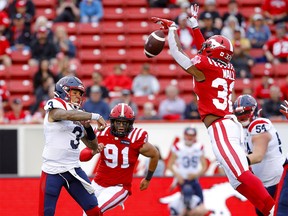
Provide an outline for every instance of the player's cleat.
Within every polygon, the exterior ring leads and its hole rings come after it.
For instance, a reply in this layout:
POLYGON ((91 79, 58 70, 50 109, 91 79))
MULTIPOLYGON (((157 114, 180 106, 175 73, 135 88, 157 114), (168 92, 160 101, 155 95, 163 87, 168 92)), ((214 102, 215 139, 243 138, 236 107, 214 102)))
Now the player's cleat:
POLYGON ((170 20, 156 17, 151 17, 151 20, 155 23, 163 26, 162 27, 161 29, 169 29, 169 27, 177 27, 175 23, 176 22, 174 22, 170 20))

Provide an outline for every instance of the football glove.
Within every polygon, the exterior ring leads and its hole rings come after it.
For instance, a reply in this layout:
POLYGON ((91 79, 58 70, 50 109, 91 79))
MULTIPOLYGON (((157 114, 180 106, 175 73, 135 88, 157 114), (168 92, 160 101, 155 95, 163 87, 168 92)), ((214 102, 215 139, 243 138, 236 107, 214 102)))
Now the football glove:
POLYGON ((170 20, 156 17, 151 17, 151 20, 155 23, 163 26, 159 29, 165 30, 170 28, 171 27, 175 27, 176 30, 177 26, 178 25, 174 24, 176 23, 170 20))
POLYGON ((280 111, 288 120, 288 101, 286 100, 285 99, 284 104, 281 104, 279 112, 280 111))
POLYGON ((192 28, 196 28, 198 27, 198 23, 197 18, 199 10, 199 5, 195 4, 193 5, 191 5, 191 13, 192 17, 188 18, 190 17, 187 17, 187 21, 188 25, 192 28))

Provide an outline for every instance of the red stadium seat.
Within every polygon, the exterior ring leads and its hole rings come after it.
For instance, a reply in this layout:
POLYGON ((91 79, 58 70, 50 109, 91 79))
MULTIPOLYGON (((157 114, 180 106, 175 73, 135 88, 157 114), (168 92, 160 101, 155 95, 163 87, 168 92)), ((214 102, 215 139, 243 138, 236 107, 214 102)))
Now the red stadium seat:
POLYGON ((33 75, 35 74, 38 69, 38 67, 33 67, 32 69, 29 65, 25 64, 24 65, 20 64, 22 65, 13 65, 9 68, 10 74, 10 78, 13 79, 32 79, 33 75))
POLYGON ((56 0, 33 0, 33 2, 36 8, 37 11, 39 7, 40 8, 47 8, 51 7, 51 8, 55 6, 56 4, 56 0))
POLYGON ((145 42, 148 36, 147 34, 129 34, 131 35, 127 35, 126 38, 127 43, 127 47, 141 47, 143 49, 145 42))
POLYGON ((8 68, 3 65, 0 65, 0 80, 4 80, 8 78, 9 78, 10 75, 9 70, 8 68))
POLYGON ((252 88, 254 84, 255 87, 254 81, 253 83, 250 79, 237 79, 236 78, 235 83, 234 89, 236 93, 240 93, 242 92, 244 88, 252 88))
POLYGON ((170 56, 170 52, 169 49, 164 47, 164 48, 161 52, 161 53, 154 57, 153 58, 158 62, 171 62, 173 59, 171 55, 170 56))
POLYGON ((274 65, 274 68, 275 76, 279 77, 277 78, 286 77, 288 74, 288 63, 282 63, 278 65, 274 65))
POLYGON ((15 98, 21 98, 22 100, 24 110, 25 109, 29 109, 30 106, 34 104, 36 100, 35 101, 35 96, 32 94, 13 94, 12 96, 11 94, 10 100, 13 100, 15 98))
POLYGON ((147 21, 150 17, 150 13, 149 15, 148 10, 146 7, 125 7, 123 13, 123 17, 124 19, 139 20, 147 21))
POLYGON ((107 21, 108 20, 123 20, 124 18, 124 12, 123 8, 119 7, 112 7, 110 8, 105 8, 104 13, 103 20, 107 21))
POLYGON ((35 13, 35 18, 40 17, 38 16, 43 16, 47 18, 49 20, 53 20, 56 16, 56 12, 54 8, 37 8, 35 12, 36 14, 35 13))
POLYGON ((78 57, 81 63, 83 64, 87 63, 91 63, 102 62, 104 60, 104 56, 102 55, 102 51, 99 49, 80 49, 78 52, 78 57))
POLYGON ((123 0, 123 4, 126 6, 133 7, 148 7, 147 0, 123 0))
POLYGON ((192 77, 189 79, 184 79, 178 80, 178 84, 180 92, 183 93, 189 93, 193 92, 194 88, 193 87, 193 81, 192 77))
POLYGON ((139 47, 141 48, 133 48, 127 49, 127 62, 126 60, 127 64, 129 62, 139 62, 137 63, 141 62, 143 63, 145 62, 150 63, 155 62, 155 58, 147 58, 145 54, 144 55, 144 51, 143 48, 139 47))
POLYGON ((127 37, 121 34, 102 34, 100 38, 100 42, 102 46, 102 47, 117 48, 123 48, 125 47, 127 43, 127 37))
POLYGON ((78 32, 78 23, 74 22, 62 22, 58 23, 55 23, 52 25, 52 29, 55 33, 55 29, 59 26, 61 26, 65 28, 68 35, 76 35, 78 32))
POLYGON ((11 56, 13 64, 14 63, 21 63, 25 64, 29 62, 28 61, 31 57, 31 52, 26 50, 22 51, 23 50, 14 50, 16 51, 12 51, 11 56))
POLYGON ((33 90, 33 84, 31 80, 11 80, 10 78, 9 82, 7 79, 7 86, 11 94, 11 95, 18 94, 32 94, 33 90))
POLYGON ((150 102, 155 103, 156 99, 155 96, 151 95, 152 96, 134 96, 132 97, 132 101, 136 103, 139 109, 143 109, 143 107, 146 102, 150 102))
POLYGON ((166 87, 169 85, 177 85, 178 87, 179 83, 176 79, 159 79, 160 87, 160 94, 164 94, 165 92, 166 87))
POLYGON ((179 73, 179 69, 178 65, 177 65, 173 63, 172 64, 168 63, 163 63, 161 64, 156 64, 156 69, 155 67, 156 73, 154 74, 156 74, 158 79, 167 78, 173 78, 177 79, 182 75, 179 73))
POLYGON ((102 32, 100 33, 107 34, 123 34, 125 33, 124 26, 124 22, 120 21, 102 21, 101 24, 101 28, 102 32))
POLYGON ((95 63, 114 62, 125 62, 127 57, 126 56, 126 50, 124 49, 112 49, 108 48, 110 49, 85 49, 79 50, 79 58, 82 63, 95 63))
POLYGON ((77 36, 78 46, 79 46, 83 49, 87 49, 98 48, 102 47, 101 40, 101 36, 99 35, 79 35, 77 36))
POLYGON ((125 32, 128 34, 149 34, 153 31, 151 31, 150 22, 146 21, 126 21, 125 24, 125 32))
POLYGON ((251 72, 254 77, 261 77, 261 76, 269 74, 270 76, 274 76, 274 70, 273 66, 269 63, 259 63, 255 64, 255 65, 251 67, 251 72))
MULTIPOLYGON (((150 8, 149 11, 149 17, 155 16, 167 19, 175 19, 181 12, 178 10, 177 9, 178 14, 175 13, 174 9, 164 8, 150 8)), ((150 22, 152 23, 151 20, 150 22)))
POLYGON ((249 52, 250 55, 254 58, 260 58, 264 56, 264 52, 262 48, 252 48, 249 52))
POLYGON ((93 35, 100 34, 101 32, 101 28, 104 27, 97 23, 78 23, 78 32, 76 32, 80 35, 93 35))
POLYGON ((117 7, 115 6, 119 7, 124 6, 124 0, 103 0, 102 2, 103 6, 105 9, 109 7, 117 7))

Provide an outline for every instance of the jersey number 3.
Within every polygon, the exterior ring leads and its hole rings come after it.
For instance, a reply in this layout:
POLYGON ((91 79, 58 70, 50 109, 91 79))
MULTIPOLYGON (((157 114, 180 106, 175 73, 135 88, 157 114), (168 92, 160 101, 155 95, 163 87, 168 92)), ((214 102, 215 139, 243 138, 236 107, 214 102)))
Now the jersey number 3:
POLYGON ((222 86, 223 90, 217 92, 217 98, 213 99, 213 103, 217 109, 222 110, 226 110, 228 105, 229 112, 233 112, 232 103, 232 93, 234 86, 234 81, 228 86, 227 80, 226 80, 222 78, 216 78, 212 83, 212 87, 219 89, 220 86, 221 88, 222 86))

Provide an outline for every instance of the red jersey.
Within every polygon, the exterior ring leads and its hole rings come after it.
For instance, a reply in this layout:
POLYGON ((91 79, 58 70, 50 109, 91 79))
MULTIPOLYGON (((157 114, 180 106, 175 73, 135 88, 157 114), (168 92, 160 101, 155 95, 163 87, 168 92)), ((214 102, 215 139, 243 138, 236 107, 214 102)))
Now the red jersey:
POLYGON ((11 53, 9 41, 5 38, 7 37, 1 36, 0 37, 0 56, 5 54, 10 55, 11 53))
POLYGON ((8 90, 6 85, 5 84, 1 84, 0 82, 0 102, 3 101, 8 101, 10 94, 10 92, 8 90))
POLYGON ((194 85, 194 91, 197 95, 198 103, 198 107, 201 119, 202 120, 209 114, 222 117, 233 112, 232 101, 232 92, 234 87, 235 77, 235 71, 232 64, 227 64, 226 66, 206 56, 201 55, 197 55, 190 60, 196 68, 204 73, 206 80, 201 82, 193 81, 194 85))
POLYGON ((140 128, 135 128, 130 132, 128 136, 121 138, 113 136, 110 132, 110 126, 101 132, 97 130, 96 134, 98 139, 98 143, 103 143, 105 147, 100 156, 100 161, 97 168, 94 180, 96 183, 104 187, 107 187, 122 184, 124 188, 128 190, 131 195, 131 186, 134 168, 139 156, 139 149, 146 143, 148 139, 148 135, 146 131, 140 128))
POLYGON ((287 58, 288 56, 288 36, 284 36, 284 37, 280 39, 275 37, 267 41, 263 48, 265 51, 268 50, 272 53, 274 57, 281 58, 287 58))
POLYGON ((287 13, 288 9, 288 1, 286 0, 265 0, 262 6, 262 10, 265 11, 269 12, 272 15, 277 15, 285 13, 287 13))

